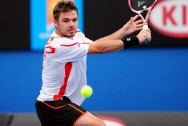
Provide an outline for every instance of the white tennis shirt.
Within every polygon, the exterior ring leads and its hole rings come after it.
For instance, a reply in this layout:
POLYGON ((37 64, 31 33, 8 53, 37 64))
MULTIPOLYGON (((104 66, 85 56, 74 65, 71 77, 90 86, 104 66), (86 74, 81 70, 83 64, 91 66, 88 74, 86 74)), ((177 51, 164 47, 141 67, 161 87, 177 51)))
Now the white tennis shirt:
POLYGON ((61 99, 63 96, 67 96, 73 102, 79 105, 81 105, 85 98, 81 95, 80 91, 83 86, 87 84, 86 71, 86 60, 89 47, 89 43, 92 42, 92 41, 85 37, 85 36, 82 32, 78 31, 72 39, 65 37, 61 37, 54 32, 52 34, 49 40, 44 49, 43 63, 42 78, 42 87, 40 91, 40 95, 38 96, 37 100, 42 101, 53 101, 61 99))

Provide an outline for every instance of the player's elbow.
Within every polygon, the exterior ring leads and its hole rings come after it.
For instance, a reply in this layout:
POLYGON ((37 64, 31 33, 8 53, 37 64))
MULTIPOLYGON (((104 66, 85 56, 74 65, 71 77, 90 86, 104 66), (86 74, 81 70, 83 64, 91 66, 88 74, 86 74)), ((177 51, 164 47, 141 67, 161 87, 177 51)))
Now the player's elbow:
POLYGON ((92 54, 102 54, 107 53, 105 49, 103 48, 96 48, 94 49, 89 49, 89 52, 87 53, 92 54))
POLYGON ((98 44, 94 43, 96 44, 91 44, 89 48, 89 53, 92 54, 102 54, 107 53, 107 48, 106 50, 105 46, 98 44))
POLYGON ((108 52, 106 48, 102 46, 98 47, 97 50, 98 54, 104 54, 108 52))

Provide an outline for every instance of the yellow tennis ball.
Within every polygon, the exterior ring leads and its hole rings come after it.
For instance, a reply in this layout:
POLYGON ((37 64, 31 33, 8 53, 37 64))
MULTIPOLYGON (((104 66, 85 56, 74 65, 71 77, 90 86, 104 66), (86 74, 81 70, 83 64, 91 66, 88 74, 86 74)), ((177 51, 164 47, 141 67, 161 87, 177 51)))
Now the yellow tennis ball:
POLYGON ((86 85, 87 86, 83 86, 81 90, 82 97, 83 96, 86 98, 88 98, 92 95, 93 91, 93 90, 90 86, 86 85))

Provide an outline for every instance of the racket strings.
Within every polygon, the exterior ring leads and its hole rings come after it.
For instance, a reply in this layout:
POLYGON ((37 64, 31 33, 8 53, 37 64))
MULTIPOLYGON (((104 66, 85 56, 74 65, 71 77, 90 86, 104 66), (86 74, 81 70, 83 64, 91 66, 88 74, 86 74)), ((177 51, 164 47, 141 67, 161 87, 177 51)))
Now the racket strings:
POLYGON ((146 9, 150 7, 155 1, 156 0, 130 0, 130 3, 133 9, 137 11, 141 11, 146 9))

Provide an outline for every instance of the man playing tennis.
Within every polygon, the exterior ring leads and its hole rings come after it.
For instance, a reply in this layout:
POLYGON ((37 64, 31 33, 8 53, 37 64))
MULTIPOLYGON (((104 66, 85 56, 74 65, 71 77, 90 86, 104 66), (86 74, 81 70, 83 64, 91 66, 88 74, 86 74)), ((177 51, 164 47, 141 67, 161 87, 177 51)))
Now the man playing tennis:
POLYGON ((145 39, 151 40, 151 34, 149 29, 141 30, 143 25, 142 20, 136 20, 138 16, 132 18, 120 29, 112 34, 97 40, 93 41, 85 37, 83 33, 77 29, 78 25, 78 12, 76 7, 73 1, 66 1, 60 0, 54 8, 53 12, 55 29, 50 38, 44 49, 42 80, 43 84, 39 95, 35 104, 37 113, 42 126, 105 126, 105 123, 101 120, 80 106, 84 100, 84 98, 81 94, 80 91, 83 86, 87 84, 86 71, 86 60, 87 54, 100 54, 107 53, 124 49, 137 45, 142 44, 145 39), (125 36, 130 34, 141 29, 137 36, 128 38, 124 38, 125 36))

